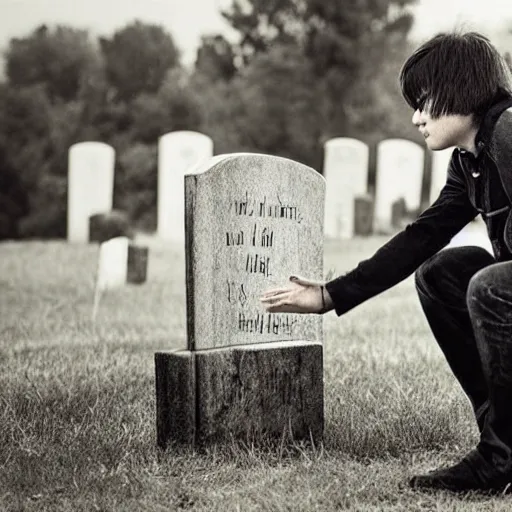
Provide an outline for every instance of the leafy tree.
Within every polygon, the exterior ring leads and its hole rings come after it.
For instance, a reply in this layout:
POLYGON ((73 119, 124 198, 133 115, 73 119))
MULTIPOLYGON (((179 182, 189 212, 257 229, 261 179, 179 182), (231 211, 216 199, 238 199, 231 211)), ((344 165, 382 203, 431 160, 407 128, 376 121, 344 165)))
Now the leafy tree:
MULTIPOLYGON (((288 41, 310 62, 311 81, 315 83, 316 96, 309 105, 321 116, 321 133, 316 143, 321 145, 327 139, 337 136, 358 136, 369 141, 376 136, 382 138, 387 130, 389 135, 398 126, 402 132, 403 123, 397 119, 399 114, 389 107, 404 104, 398 93, 396 78, 400 65, 409 49, 407 37, 412 24, 412 15, 408 8, 417 0, 349 0, 342 2, 338 0, 234 0, 231 8, 223 14, 241 35, 240 51, 244 56, 245 66, 249 68, 258 55, 271 52, 273 48, 288 41)), ((291 92, 295 85, 292 81, 288 85, 291 92)))
POLYGON ((178 130, 197 130, 200 125, 201 114, 197 100, 191 92, 188 85, 189 79, 181 70, 176 69, 169 73, 161 87, 156 94, 145 93, 138 96, 131 104, 132 127, 133 139, 145 143, 155 143, 160 136, 168 132, 178 130))
MULTIPOLYGON (((16 200, 18 211, 23 213, 23 219, 17 213, 11 210, 11 220, 18 219, 19 236, 66 236, 66 189, 67 177, 65 171, 67 163, 67 148, 63 142, 59 147, 66 148, 63 155, 59 152, 58 137, 58 130, 53 126, 55 111, 48 98, 44 84, 16 89, 9 86, 0 88, 0 144, 5 150, 3 166, 16 174, 16 200)), ((67 121, 71 124, 70 116, 66 115, 67 121)), ((66 133, 63 127, 61 132, 66 133)))
POLYGON ((230 8, 222 11, 223 17, 240 33, 239 54, 245 63, 259 53, 268 51, 274 43, 286 43, 300 41, 305 31, 304 16, 307 5, 307 0, 234 0, 230 8))
POLYGON ((318 163, 318 140, 321 129, 321 119, 315 105, 317 94, 317 87, 311 69, 311 64, 304 56, 297 47, 283 43, 274 45, 268 53, 262 53, 255 57, 230 83, 222 82, 208 84, 205 77, 199 74, 195 76, 191 83, 191 89, 200 93, 202 118, 201 131, 212 137, 217 153, 241 151, 260 152, 292 158, 311 165, 318 163))
POLYGON ((156 225, 157 181, 157 144, 149 145, 138 143, 127 148, 120 154, 116 171, 115 190, 115 206, 128 213, 129 217, 135 220, 139 227, 154 230, 156 225))
POLYGON ((113 34, 112 38, 101 38, 100 43, 105 59, 106 75, 109 82, 114 88, 117 98, 126 102, 145 92, 154 94, 161 86, 169 70, 179 65, 179 53, 171 35, 159 26, 136 21, 113 34))
POLYGON ((203 74, 212 82, 219 80, 228 81, 232 79, 236 72, 235 60, 236 56, 232 45, 221 35, 203 36, 201 39, 201 45, 198 50, 195 66, 196 71, 203 74))
POLYGON ((51 106, 42 86, 36 86, 18 89, 4 85, 0 90, 0 138, 7 153, 5 158, 9 165, 20 174, 23 185, 29 187, 35 182, 42 162, 46 160, 51 150, 49 137, 50 129, 50 116, 51 106))
POLYGON ((88 87, 89 82, 94 75, 93 70, 98 69, 99 63, 99 56, 93 45, 89 42, 87 32, 63 26, 58 26, 51 31, 47 26, 42 25, 25 38, 15 38, 11 39, 6 55, 6 74, 8 83, 13 87, 25 87, 37 85, 43 86, 50 101, 69 101, 77 98, 83 89, 88 87))
POLYGON ((8 153, 4 145, 0 145, 0 239, 14 239, 19 237, 19 221, 28 211, 28 195, 22 184, 19 173, 12 167, 8 160, 8 153))

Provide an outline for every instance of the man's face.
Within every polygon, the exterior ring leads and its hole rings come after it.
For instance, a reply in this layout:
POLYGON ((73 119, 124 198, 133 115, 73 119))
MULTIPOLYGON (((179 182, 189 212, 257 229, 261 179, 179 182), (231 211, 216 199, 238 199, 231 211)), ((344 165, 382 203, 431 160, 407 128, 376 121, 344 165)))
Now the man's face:
POLYGON ((425 139, 427 147, 432 150, 440 150, 455 146, 466 147, 470 139, 474 129, 471 116, 453 115, 442 115, 435 119, 430 116, 428 102, 422 109, 418 109, 413 113, 412 121, 418 128, 425 139))

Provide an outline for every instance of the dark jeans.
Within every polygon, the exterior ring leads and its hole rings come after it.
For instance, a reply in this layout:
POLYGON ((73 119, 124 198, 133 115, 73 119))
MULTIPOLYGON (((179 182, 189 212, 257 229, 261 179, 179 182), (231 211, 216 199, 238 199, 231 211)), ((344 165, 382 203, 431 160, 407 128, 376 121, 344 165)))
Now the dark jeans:
POLYGON ((482 248, 469 246, 450 248, 441 251, 425 262, 416 272, 416 285, 421 303, 431 329, 453 372, 471 401, 480 431, 480 440, 477 450, 487 464, 482 464, 502 473, 512 471, 512 261, 497 263, 493 257, 482 248))

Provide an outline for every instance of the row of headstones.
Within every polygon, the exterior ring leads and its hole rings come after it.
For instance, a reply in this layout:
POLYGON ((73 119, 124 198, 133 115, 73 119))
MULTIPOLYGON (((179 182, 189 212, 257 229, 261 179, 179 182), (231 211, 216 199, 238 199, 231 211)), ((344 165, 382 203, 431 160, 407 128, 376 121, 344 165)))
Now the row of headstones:
MULTIPOLYGON (((376 180, 374 197, 367 193, 369 150, 368 146, 359 140, 348 138, 337 138, 326 142, 323 174, 327 184, 325 217, 324 222, 326 238, 335 239, 351 238, 355 235, 369 235, 373 233, 394 233, 416 218, 420 211, 426 152, 416 143, 401 139, 390 139, 380 142, 376 149, 376 180)), ((432 151, 431 156, 430 184, 428 201, 431 205, 437 198, 446 181, 447 171, 453 148, 449 148, 441 151, 432 151)), ((449 247, 461 245, 479 245, 492 254, 492 247, 488 238, 484 222, 480 217, 468 225, 451 240, 449 247)))
MULTIPOLYGON (((91 241, 91 231, 96 226, 101 230, 101 215, 112 212, 114 180, 115 150, 107 144, 100 142, 83 142, 72 145, 69 151, 68 174, 68 217, 67 232, 68 242, 84 242, 91 241)), ((186 172, 191 172, 195 166, 213 155, 213 140, 204 134, 190 131, 178 131, 166 134, 159 139, 158 156, 157 227, 159 237, 179 242, 184 241, 184 216, 183 180, 186 172)), ((110 222, 118 225, 124 219, 112 218, 110 222)), ((120 227, 118 234, 123 234, 120 227)))
MULTIPOLYGON (((325 236, 336 239, 390 231, 407 212, 418 212, 420 205, 424 163, 424 150, 415 143, 400 139, 391 139, 380 142, 377 147, 377 170, 375 199, 368 195, 368 171, 369 149, 365 143, 352 138, 336 138, 326 142, 323 174, 327 184, 325 219, 325 236)), ((98 142, 84 142, 71 146, 69 154, 68 213, 68 241, 85 242, 90 240, 90 223, 92 215, 112 211, 113 195, 115 150, 108 145, 98 142)), ((183 181, 185 173, 193 173, 200 163, 213 156, 213 140, 204 134, 190 131, 179 131, 166 134, 159 139, 158 158, 157 231, 159 238, 180 242, 184 240, 184 213, 183 181)), ((432 154, 432 177, 430 198, 434 200, 444 183, 451 149, 432 154)))
MULTIPOLYGON (((377 145, 375 198, 368 195, 369 146, 361 141, 350 138, 336 138, 326 141, 323 174, 326 180, 325 236, 332 239, 351 238, 355 235, 368 235, 375 232, 387 233, 400 226, 401 220, 409 214, 413 217, 419 213, 425 162, 425 150, 416 143, 401 139, 387 139, 377 145)), ((445 185, 447 169, 453 148, 432 152, 432 167, 429 199, 431 204, 437 198, 441 189, 445 185)))

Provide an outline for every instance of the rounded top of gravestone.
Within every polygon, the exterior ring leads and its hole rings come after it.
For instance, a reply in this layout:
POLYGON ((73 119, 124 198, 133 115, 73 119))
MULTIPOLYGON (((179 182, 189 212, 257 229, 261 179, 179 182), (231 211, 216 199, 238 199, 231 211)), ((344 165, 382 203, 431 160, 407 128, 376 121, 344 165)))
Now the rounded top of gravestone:
POLYGON ((393 147, 397 146, 415 148, 423 149, 421 145, 414 141, 406 139, 400 138, 388 138, 390 139, 385 139, 379 142, 377 145, 378 148, 387 147, 393 147))
POLYGON ((318 176, 318 179, 325 181, 324 177, 313 168, 287 158, 259 153, 239 152, 237 153, 230 153, 217 155, 200 163, 196 166, 190 169, 187 175, 194 175, 207 173, 209 174, 221 169, 225 169, 225 164, 231 161, 236 160, 237 165, 249 168, 256 166, 263 166, 266 170, 270 174, 280 168, 289 168, 296 172, 298 171, 312 174, 318 176))
POLYGON ((354 138, 346 137, 338 137, 327 140, 324 144, 324 149, 333 146, 348 146, 363 147, 367 147, 366 143, 360 140, 354 138))
POLYGON ((175 131, 169 132, 160 136, 159 139, 163 139, 167 140, 176 138, 181 139, 188 139, 208 141, 213 144, 212 138, 207 135, 200 132, 189 130, 179 130, 175 131))
POLYGON ((82 151, 95 150, 95 151, 99 150, 112 153, 115 152, 114 148, 108 144, 103 142, 97 141, 82 141, 84 142, 79 142, 72 145, 69 148, 70 151, 74 151, 78 150, 82 151))

